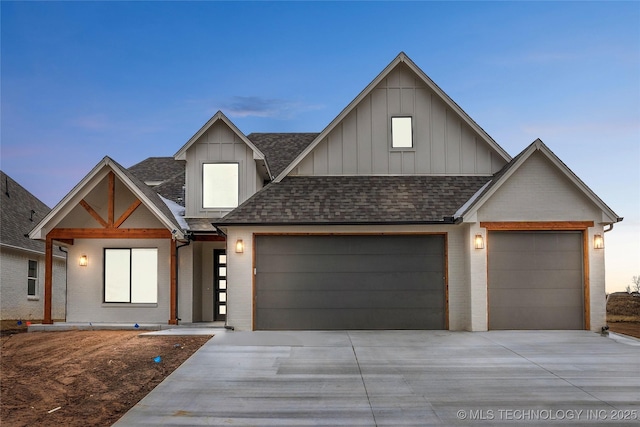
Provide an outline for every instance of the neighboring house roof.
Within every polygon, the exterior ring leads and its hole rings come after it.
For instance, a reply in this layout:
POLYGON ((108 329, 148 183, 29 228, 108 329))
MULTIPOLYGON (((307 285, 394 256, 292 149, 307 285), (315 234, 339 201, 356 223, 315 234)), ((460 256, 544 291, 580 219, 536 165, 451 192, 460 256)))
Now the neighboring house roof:
POLYGON ((184 197, 185 177, 185 171, 186 161, 182 160, 176 160, 172 157, 150 157, 128 168, 131 173, 163 197, 183 206, 185 205, 184 197))
POLYGON ((278 176, 303 150, 309 146, 319 134, 317 133, 252 133, 247 136, 265 155, 270 169, 274 176, 278 176))
POLYGON ((110 170, 123 182, 131 192, 135 194, 150 211, 170 230, 176 230, 176 238, 180 239, 184 238, 182 228, 170 209, 156 192, 146 185, 131 172, 126 169, 109 157, 104 157, 49 213, 46 217, 39 222, 29 235, 33 239, 46 239, 46 230, 54 228, 60 219, 59 214, 63 216, 76 206, 83 197, 91 191, 110 170))
POLYGON ((500 156, 507 162, 511 161, 511 156, 495 141, 456 103, 438 86, 402 51, 352 102, 320 133, 316 137, 313 142, 296 157, 280 174, 275 177, 275 181, 280 181, 287 175, 337 126, 359 105, 361 101, 373 91, 399 64, 403 63, 407 66, 420 78, 423 83, 437 94, 447 106, 457 113, 462 120, 466 123, 500 156))
POLYGON ((489 180, 490 176, 291 176, 267 186, 222 219, 215 221, 213 225, 231 225, 250 224, 254 225, 297 224, 346 224, 425 223, 451 222, 452 215, 489 180))
POLYGON ((459 210, 456 214, 459 218, 472 217, 478 210, 526 161, 531 155, 537 152, 541 153, 589 199, 601 210, 606 219, 603 216, 603 223, 613 223, 621 221, 624 219, 620 217, 610 208, 562 161, 539 139, 537 139, 527 147, 500 170, 494 176, 489 184, 474 195, 472 203, 468 203, 464 208, 459 210))
POLYGON ((251 141, 220 111, 219 111, 206 122, 180 149, 173 157, 177 160, 186 160, 186 151, 214 124, 219 121, 223 122, 248 146, 253 150, 254 155, 254 159, 261 167, 260 172, 265 174, 270 179, 274 178, 266 162, 266 155, 251 141))
POLYGON ((2 171, 0 171, 1 186, 0 203, 0 245, 41 253, 45 252, 44 242, 32 240, 25 236, 40 221, 52 210, 32 194, 2 171))

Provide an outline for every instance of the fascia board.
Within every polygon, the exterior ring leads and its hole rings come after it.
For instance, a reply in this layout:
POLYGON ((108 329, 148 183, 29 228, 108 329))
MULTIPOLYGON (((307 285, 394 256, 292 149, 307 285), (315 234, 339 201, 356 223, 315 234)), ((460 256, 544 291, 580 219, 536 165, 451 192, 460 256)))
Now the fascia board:
POLYGON ((230 120, 220 110, 214 115, 178 150, 174 157, 175 160, 186 160, 186 152, 213 124, 220 120, 224 122, 244 143, 252 149, 254 160, 264 160, 267 170, 268 178, 272 177, 265 155, 240 131, 234 123, 230 120))
POLYGON ((466 212, 462 212, 463 221, 466 222, 465 218, 473 217, 477 216, 477 212, 486 202, 502 185, 507 180, 516 172, 520 167, 536 150, 535 144, 531 144, 519 159, 517 159, 515 164, 511 167, 490 187, 488 191, 471 204, 466 212))
POLYGON ((461 118, 484 139, 487 144, 492 147, 507 163, 513 158, 501 147, 457 104, 438 86, 402 51, 375 79, 360 92, 358 96, 345 107, 341 112, 314 140, 310 145, 287 166, 274 181, 279 182, 285 177, 356 107, 383 79, 387 77, 392 70, 401 63, 405 63, 412 71, 422 79, 423 83, 433 90, 452 110, 456 111, 461 118))
MULTIPOLYGON (((168 230, 172 231, 176 226, 153 202, 135 185, 117 165, 110 163, 109 166, 130 191, 140 199, 147 209, 149 209, 156 217, 168 230)), ((185 238, 182 230, 179 226, 176 230, 176 238, 181 240, 185 238)))
POLYGON ((610 219, 612 223, 618 222, 619 218, 617 214, 610 208, 606 204, 600 197, 596 194, 561 160, 541 141, 539 139, 539 149, 572 183, 582 191, 584 195, 588 198, 610 219))
POLYGON ((53 228, 56 226, 50 227, 50 223, 61 214, 65 216, 75 207, 76 203, 71 203, 72 201, 84 198, 107 173, 105 167, 108 163, 109 158, 105 157, 46 215, 29 233, 29 238, 36 240, 45 240, 47 232, 42 233, 46 229, 53 228), (92 186, 88 185, 98 177, 99 177, 92 186))

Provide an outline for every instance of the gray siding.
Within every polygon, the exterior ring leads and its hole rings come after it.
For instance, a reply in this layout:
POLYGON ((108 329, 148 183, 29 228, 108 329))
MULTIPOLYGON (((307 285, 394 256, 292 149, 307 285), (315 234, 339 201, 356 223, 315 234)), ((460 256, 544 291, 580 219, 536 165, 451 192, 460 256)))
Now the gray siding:
POLYGON ((473 130, 407 67, 402 64, 395 69, 361 101, 359 105, 338 124, 292 172, 298 175, 383 174, 491 174, 497 172, 506 162, 473 130), (390 149, 391 132, 390 121, 392 116, 413 116, 414 148, 406 150, 390 149))
POLYGON ((234 132, 222 121, 217 121, 187 150, 186 158, 187 162, 185 174, 186 184, 186 217, 201 217, 218 218, 223 216, 231 210, 215 210, 202 208, 202 163, 231 162, 239 164, 239 205, 260 189, 262 185, 253 156, 253 150, 242 141, 240 137, 234 132))

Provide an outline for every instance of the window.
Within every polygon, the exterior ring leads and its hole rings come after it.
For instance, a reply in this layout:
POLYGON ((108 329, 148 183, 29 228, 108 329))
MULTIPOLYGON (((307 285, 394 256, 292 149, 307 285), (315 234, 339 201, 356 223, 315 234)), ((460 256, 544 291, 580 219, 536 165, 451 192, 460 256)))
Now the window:
POLYGON ((239 165, 236 163, 207 163, 203 165, 203 209, 220 208, 234 208, 238 206, 238 191, 239 165))
POLYGON ((27 286, 28 296, 37 296, 38 271, 38 262, 34 260, 28 260, 28 277, 27 282, 28 280, 27 286))
POLYGON ((104 301, 120 303, 157 303, 157 248, 140 248, 138 249, 105 249, 105 282, 104 301))
POLYGON ((391 117, 392 148, 413 148, 412 133, 412 117, 391 117))

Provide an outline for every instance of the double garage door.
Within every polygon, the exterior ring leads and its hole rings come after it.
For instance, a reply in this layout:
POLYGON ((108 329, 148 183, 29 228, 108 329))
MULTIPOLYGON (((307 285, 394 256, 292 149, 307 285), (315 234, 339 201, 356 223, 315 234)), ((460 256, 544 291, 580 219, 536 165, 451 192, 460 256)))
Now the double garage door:
POLYGON ((264 235, 256 237, 255 329, 261 330, 407 329, 445 329, 446 303, 445 272, 445 235, 264 235))
POLYGON ((529 232, 496 232, 489 233, 488 248, 488 287, 489 309, 489 329, 584 329, 584 303, 583 249, 582 231, 554 232, 533 231, 529 232))

